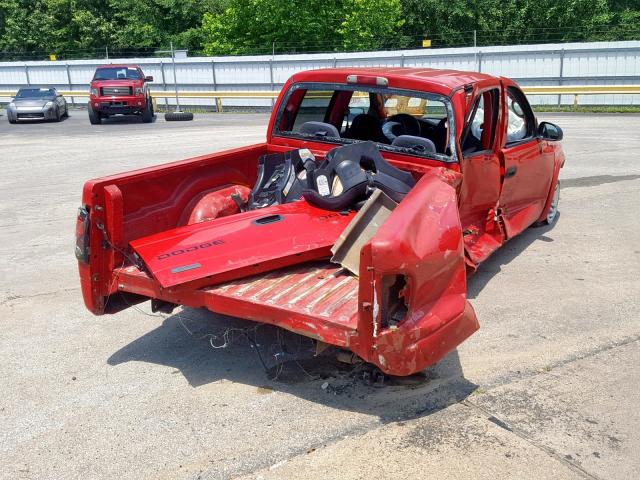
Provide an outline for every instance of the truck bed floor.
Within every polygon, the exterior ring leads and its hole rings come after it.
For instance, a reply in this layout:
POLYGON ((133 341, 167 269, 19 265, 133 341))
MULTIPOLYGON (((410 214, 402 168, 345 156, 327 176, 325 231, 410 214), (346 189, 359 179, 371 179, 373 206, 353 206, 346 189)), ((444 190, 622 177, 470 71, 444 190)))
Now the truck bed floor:
POLYGON ((358 314, 358 279, 339 266, 326 261, 302 264, 229 282, 204 289, 211 302, 212 310, 218 311, 232 307, 231 311, 220 312, 260 321, 271 319, 270 323, 276 323, 295 331, 295 326, 287 325, 277 321, 280 316, 290 319, 294 317, 304 318, 300 330, 303 334, 316 333, 316 338, 323 339, 336 336, 348 343, 348 336, 356 330, 358 314), (255 314, 259 313, 260 319, 255 314))

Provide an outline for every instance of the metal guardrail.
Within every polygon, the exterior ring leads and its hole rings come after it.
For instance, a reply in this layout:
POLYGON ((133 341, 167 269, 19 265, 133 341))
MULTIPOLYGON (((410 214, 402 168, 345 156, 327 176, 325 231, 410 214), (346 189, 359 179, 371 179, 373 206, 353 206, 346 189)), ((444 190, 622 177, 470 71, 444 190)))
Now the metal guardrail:
MULTIPOLYGON (((584 95, 591 95, 614 94, 619 95, 640 94, 640 85, 585 85, 581 86, 525 86, 521 89, 528 95, 574 95, 574 105, 578 105, 578 97, 584 95)), ((222 99, 246 99, 250 98, 257 99, 276 99, 280 91, 184 91, 177 94, 182 98, 214 98, 218 113, 223 111, 222 99)), ((63 95, 69 97, 89 97, 89 91, 68 91, 58 90, 63 95)), ((153 98, 174 98, 176 92, 158 91, 151 92, 153 98)), ((0 91, 0 97, 13 97, 17 91, 0 91)))

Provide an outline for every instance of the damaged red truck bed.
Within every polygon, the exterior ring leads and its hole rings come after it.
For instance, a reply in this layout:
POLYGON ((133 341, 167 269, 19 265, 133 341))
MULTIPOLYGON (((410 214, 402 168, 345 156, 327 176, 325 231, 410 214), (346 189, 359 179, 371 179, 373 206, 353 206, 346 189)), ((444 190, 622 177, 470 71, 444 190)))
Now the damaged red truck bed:
POLYGON ((559 197, 558 173, 564 162, 560 127, 546 122, 538 123, 523 93, 513 81, 477 73, 442 70, 389 68, 385 69, 331 69, 297 73, 285 85, 274 108, 264 143, 86 182, 76 228, 76 250, 85 305, 95 314, 114 313, 151 298, 153 309, 169 310, 181 304, 277 326, 352 352, 390 375, 409 375, 435 363, 480 327, 466 296, 466 276, 501 245, 534 223, 552 223, 556 218, 559 197), (369 195, 378 188, 396 195, 393 209, 354 250, 355 268, 332 258, 332 250, 375 197, 369 195), (381 156, 375 166, 369 157, 356 159, 350 165, 369 183, 351 188, 341 162, 327 182, 325 169, 340 147, 371 141, 381 156), (304 159, 306 169, 276 171, 267 182, 264 177, 268 158, 289 158, 292 151, 304 159), (391 172, 411 187, 397 194, 398 183, 383 174, 391 172), (297 180, 312 190, 292 197, 297 180), (258 203, 270 198, 268 207, 258 203), (269 196, 277 190, 277 202, 269 196))

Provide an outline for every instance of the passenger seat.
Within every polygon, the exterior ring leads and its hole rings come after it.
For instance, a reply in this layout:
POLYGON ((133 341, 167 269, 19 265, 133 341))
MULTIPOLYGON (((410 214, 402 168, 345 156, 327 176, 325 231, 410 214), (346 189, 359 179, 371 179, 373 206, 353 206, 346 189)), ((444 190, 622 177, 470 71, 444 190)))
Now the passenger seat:
POLYGON ((434 142, 426 138, 408 135, 400 135, 393 140, 392 145, 393 146, 408 148, 412 149, 418 152, 431 153, 436 153, 436 148, 434 142))
POLYGON ((303 123, 300 127, 299 132, 301 133, 313 135, 329 137, 340 138, 340 134, 337 128, 333 125, 328 123, 316 121, 310 121, 303 123))

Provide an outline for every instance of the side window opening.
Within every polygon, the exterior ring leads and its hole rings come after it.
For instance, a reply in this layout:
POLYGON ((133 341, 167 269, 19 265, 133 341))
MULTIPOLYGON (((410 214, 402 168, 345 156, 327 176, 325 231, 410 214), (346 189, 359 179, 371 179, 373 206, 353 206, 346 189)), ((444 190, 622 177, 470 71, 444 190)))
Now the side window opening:
POLYGON ((465 136, 462 142, 462 147, 463 155, 468 156, 481 151, 491 150, 494 144, 499 107, 499 89, 493 89, 482 93, 479 97, 467 126, 465 136))
POLYGON ((512 87, 508 87, 507 92, 507 111, 508 115, 507 122, 507 144, 523 141, 534 137, 535 131, 535 118, 531 109, 524 95, 516 89, 512 87))
POLYGON ((329 91, 316 91, 318 92, 306 93, 303 98, 298 108, 294 123, 291 130, 298 131, 303 124, 311 121, 320 122, 324 122, 331 103, 333 92, 329 91))
POLYGON ((341 134, 344 134, 350 127, 354 118, 359 115, 366 114, 370 114, 371 106, 371 102, 370 95, 364 95, 359 92, 354 92, 351 96, 348 105, 347 110, 344 116, 341 127, 341 134))

